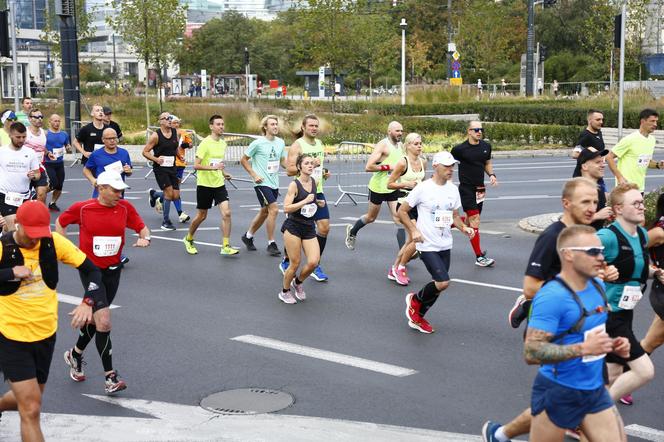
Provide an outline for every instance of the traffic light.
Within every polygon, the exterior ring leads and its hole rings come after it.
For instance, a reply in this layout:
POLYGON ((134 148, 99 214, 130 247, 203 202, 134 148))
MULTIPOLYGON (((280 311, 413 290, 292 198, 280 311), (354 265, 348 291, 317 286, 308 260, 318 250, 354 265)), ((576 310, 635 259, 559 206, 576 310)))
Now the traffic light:
POLYGON ((621 40, 622 14, 621 14, 614 16, 614 48, 621 48, 621 40))
POLYGON ((249 52, 247 47, 245 47, 244 56, 244 63, 246 65, 244 66, 249 65, 249 52))
POLYGON ((539 62, 542 63, 544 62, 547 56, 547 47, 543 45, 540 45, 539 52, 539 62))
POLYGON ((8 13, 9 11, 5 10, 0 12, 0 57, 10 58, 9 39, 8 13))
POLYGON ((543 0, 543 7, 546 8, 553 7, 557 2, 557 0, 543 0))

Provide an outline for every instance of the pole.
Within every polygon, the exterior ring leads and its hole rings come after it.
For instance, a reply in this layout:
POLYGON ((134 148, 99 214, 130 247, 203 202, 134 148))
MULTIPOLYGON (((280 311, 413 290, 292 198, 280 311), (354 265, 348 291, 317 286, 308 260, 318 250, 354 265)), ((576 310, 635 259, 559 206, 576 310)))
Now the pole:
POLYGON ((526 95, 530 96, 534 95, 533 73, 534 71, 534 51, 535 47, 534 34, 534 25, 535 13, 534 0, 528 0, 528 12, 527 35, 526 69, 526 95))
POLYGON ((540 50, 540 46, 539 42, 537 42, 536 47, 535 59, 534 68, 534 81, 533 96, 537 97, 539 92, 537 87, 539 74, 539 66, 540 50))
POLYGON ((618 121, 618 137, 622 139, 623 133, 623 109, 624 79, 625 50, 625 23, 627 18, 626 15, 626 5, 624 1, 621 8, 621 32, 620 36, 621 40, 620 57, 619 80, 619 98, 618 121))
POLYGON ((115 34, 112 35, 113 55, 113 64, 114 82, 115 94, 117 97, 118 93, 118 86, 117 82, 118 72, 117 68, 116 49, 116 43, 115 34))
POLYGON ((246 97, 246 103, 250 102, 249 101, 250 88, 249 81, 249 54, 248 47, 245 47, 244 52, 245 50, 245 75, 246 97))
POLYGON ((16 10, 15 12, 16 5, 14 0, 9 0, 10 15, 10 29, 13 49, 12 56, 14 96, 14 102, 15 112, 19 112, 19 99, 18 76, 17 51, 16 30, 16 10))
POLYGON ((614 87, 614 62, 615 48, 612 48, 611 52, 610 63, 610 83, 609 88, 610 92, 612 92, 614 87))
POLYGON ((446 54, 447 68, 447 72, 448 84, 452 74, 452 69, 451 65, 452 61, 452 54, 450 50, 453 39, 452 20, 451 16, 452 12, 451 10, 452 6, 452 0, 447 0, 447 10, 448 18, 447 16, 448 44, 448 50, 446 54))
POLYGON ((402 18, 401 21, 400 26, 402 30, 401 58, 401 105, 406 105, 406 94, 405 73, 406 57, 405 36, 407 24, 405 18, 402 18))

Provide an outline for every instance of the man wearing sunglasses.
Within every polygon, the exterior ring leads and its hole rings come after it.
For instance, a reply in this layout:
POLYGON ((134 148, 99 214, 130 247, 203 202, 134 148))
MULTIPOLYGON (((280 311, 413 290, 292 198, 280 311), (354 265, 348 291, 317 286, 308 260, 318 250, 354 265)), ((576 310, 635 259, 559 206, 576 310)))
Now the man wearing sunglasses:
POLYGON ((478 121, 470 121, 467 130, 468 137, 466 141, 454 147, 450 152, 459 163, 459 191, 463 209, 466 215, 466 224, 474 230, 475 234, 471 237, 470 242, 476 257, 475 265, 482 267, 488 267, 496 263, 494 259, 486 257, 486 252, 481 250, 479 227, 481 214, 486 193, 484 178, 485 172, 489 177, 491 186, 497 186, 498 182, 493 170, 491 159, 491 145, 483 140, 483 130, 482 123, 478 121))
POLYGON ((32 109, 29 113, 30 125, 27 132, 27 137, 25 143, 26 146, 34 150, 40 162, 40 178, 30 184, 36 189, 38 200, 45 204, 49 186, 48 177, 44 165, 45 159, 47 156, 53 159, 55 157, 46 149, 46 132, 43 128, 43 121, 44 117, 42 112, 38 109, 32 109))

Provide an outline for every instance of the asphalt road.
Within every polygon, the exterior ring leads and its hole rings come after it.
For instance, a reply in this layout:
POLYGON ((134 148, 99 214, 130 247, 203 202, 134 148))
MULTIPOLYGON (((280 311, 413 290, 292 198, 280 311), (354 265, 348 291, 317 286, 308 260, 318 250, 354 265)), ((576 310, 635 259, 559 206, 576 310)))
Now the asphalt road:
MULTIPOLYGON (((483 216, 482 245, 496 261, 495 268, 476 268, 468 240, 456 232, 450 277, 467 282, 454 282, 427 316, 438 332, 425 336, 406 326, 404 296, 430 280, 420 260, 410 263, 411 288, 398 287, 384 276, 396 253, 395 230, 384 207, 378 223, 366 227, 359 233, 356 251, 348 251, 343 244, 344 225, 367 211, 364 197, 355 206, 346 199, 338 207, 330 206, 332 226, 322 263, 330 282, 306 281, 307 301, 290 307, 277 300, 281 277, 277 267, 279 259, 267 255, 264 230, 256 234, 257 251, 224 258, 219 255, 219 212, 213 209, 196 237, 200 254, 188 256, 181 242, 187 226, 177 223, 178 232, 159 231, 160 217, 147 205, 146 190, 155 185, 154 178, 142 179, 148 169, 137 169, 128 182, 132 186, 127 195, 154 233, 150 249, 125 249, 131 261, 125 268, 113 315, 113 363, 129 387, 120 397, 195 406, 208 394, 234 388, 263 387, 286 391, 295 396, 295 405, 277 414, 332 418, 478 435, 484 420, 508 421, 529 405, 530 388, 537 369, 526 365, 522 357, 522 330, 516 331, 507 326, 506 315, 518 293, 526 263, 536 236, 516 228, 519 218, 560 210, 560 189, 573 170, 573 162, 562 157, 495 160, 495 170, 501 185, 490 189, 483 216), (250 335, 268 338, 414 370, 415 374, 397 376, 255 345, 231 338, 250 335)), ((82 395, 103 395, 103 371, 93 343, 86 352, 86 381, 77 385, 69 379, 61 354, 75 342, 76 332, 69 327, 67 315, 74 305, 61 302, 58 340, 42 408, 45 413, 87 416, 148 417, 142 413, 82 395)), ((626 425, 636 424, 663 431, 661 412, 664 382, 660 373, 652 383, 636 393, 633 407, 619 406, 626 425)), ((230 190, 233 222, 232 243, 237 246, 258 206, 252 186, 238 181, 238 190, 230 190)), ((77 166, 68 170, 61 206, 89 197, 91 190, 77 166)), ((57 292, 80 297, 82 292, 76 271, 63 268, 57 292)), ((635 330, 642 337, 654 315, 646 299, 637 307, 635 330)), ((193 216, 195 209, 195 179, 183 184, 184 209, 193 216)), ((370 176, 359 173, 342 182, 360 191, 370 176)), ((664 184, 664 173, 652 170, 647 182, 649 188, 664 184)), ((331 204, 340 196, 333 177, 324 191, 331 204)), ((15 436, 15 428, 9 428, 6 412, 0 425, 0 440, 3 433, 15 436)), ((90 425, 88 435, 76 435, 93 441, 100 428, 90 425)), ((664 352, 652 356, 657 368, 664 367, 664 352)), ((246 175, 237 166, 230 171, 243 179, 246 175)), ((339 172, 340 165, 329 164, 332 174, 339 172)), ((210 441, 222 437, 217 434, 209 434, 210 441)))

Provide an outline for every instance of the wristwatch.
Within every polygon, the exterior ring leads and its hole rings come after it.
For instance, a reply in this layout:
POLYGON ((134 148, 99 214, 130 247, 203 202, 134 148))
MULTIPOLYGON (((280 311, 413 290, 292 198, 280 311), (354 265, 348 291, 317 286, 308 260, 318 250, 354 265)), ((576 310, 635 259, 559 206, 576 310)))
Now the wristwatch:
POLYGON ((83 303, 91 307, 95 306, 94 305, 94 301, 92 298, 88 297, 84 297, 82 303, 83 303))

